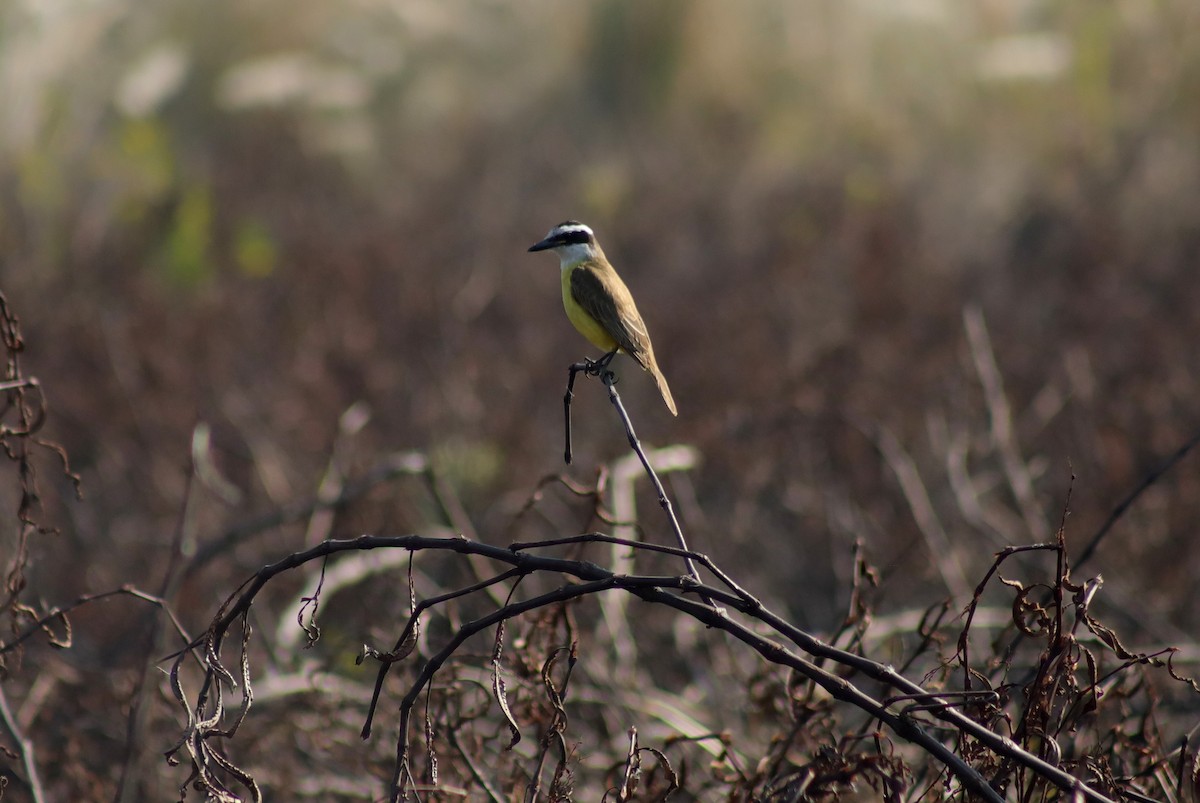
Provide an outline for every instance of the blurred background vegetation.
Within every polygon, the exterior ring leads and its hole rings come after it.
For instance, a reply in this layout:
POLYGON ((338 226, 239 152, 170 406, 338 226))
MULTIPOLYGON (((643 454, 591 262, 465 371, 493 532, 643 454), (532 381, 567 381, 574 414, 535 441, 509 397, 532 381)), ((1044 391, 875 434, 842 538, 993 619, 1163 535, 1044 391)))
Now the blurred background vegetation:
MULTIPOLYGON (((556 263, 523 250, 564 217, 590 222, 638 298, 681 412, 671 420, 643 375, 626 367, 621 390, 646 443, 694 445, 703 465, 670 479, 693 544, 805 627, 832 628, 846 610, 855 539, 881 572, 878 611, 918 609, 978 581, 1001 545, 1049 540, 1071 495, 1068 541, 1083 544, 1125 494, 1200 427, 1200 7, 1192 0, 1096 3, 1085 0, 892 0, 585 2, 453 0, 255 1, 9 0, 0 6, 0 286, 24 323, 27 369, 44 383, 52 414, 44 434, 64 445, 83 481, 84 500, 43 467, 44 518, 62 531, 35 541, 28 597, 53 603, 127 582, 152 587, 161 579, 188 479, 190 433, 199 420, 211 425, 216 463, 241 494, 235 503, 198 491, 199 543, 254 514, 312 497, 328 465, 342 411, 361 401, 371 415, 350 446, 351 475, 396 449, 428 451, 485 542, 576 532, 584 520, 565 498, 535 519, 512 520, 541 477, 561 470, 561 401, 566 366, 588 352, 561 312, 556 263), (979 367, 991 355, 1014 426, 1005 443, 979 367), (931 554, 930 532, 942 531, 950 554, 931 554), (1013 483, 1013 453, 1031 486, 1013 483)), ((1083 573, 1104 573, 1113 626, 1137 643, 1190 645, 1199 615, 1200 461, 1192 455, 1137 500, 1083 573)), ((141 666, 136 617, 118 603, 80 612, 59 687, 141 666)), ((267 534, 184 583, 177 605, 196 629, 249 570, 303 546, 303 524, 267 534)), ((421 494, 391 487, 337 518, 333 536, 420 531, 433 515, 421 494)), ((628 450, 599 385, 587 381, 576 401, 576 478, 628 450)), ((101 757, 124 742, 122 724, 90 722, 83 768, 55 785, 111 797, 114 771, 101 757)), ((647 539, 668 539, 649 496, 641 500, 647 539)), ((146 800, 183 781, 155 764, 146 800)), ((67 724, 45 714, 32 730, 47 742, 67 724)), ((33 659, 12 682, 35 683, 33 659)))

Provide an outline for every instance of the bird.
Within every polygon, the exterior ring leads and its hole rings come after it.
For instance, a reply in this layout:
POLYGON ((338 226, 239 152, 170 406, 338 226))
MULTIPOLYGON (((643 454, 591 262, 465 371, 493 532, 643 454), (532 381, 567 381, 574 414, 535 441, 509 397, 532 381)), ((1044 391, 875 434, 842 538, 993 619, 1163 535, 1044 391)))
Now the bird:
POLYGON ((560 258, 562 294, 565 311, 572 324, 589 342, 606 353, 599 363, 604 366, 618 351, 627 354, 652 376, 667 407, 673 415, 677 415, 677 408, 667 382, 656 361, 648 330, 629 290, 606 257, 593 231, 589 226, 574 220, 567 220, 553 227, 544 238, 529 248, 529 252, 553 250, 560 258))

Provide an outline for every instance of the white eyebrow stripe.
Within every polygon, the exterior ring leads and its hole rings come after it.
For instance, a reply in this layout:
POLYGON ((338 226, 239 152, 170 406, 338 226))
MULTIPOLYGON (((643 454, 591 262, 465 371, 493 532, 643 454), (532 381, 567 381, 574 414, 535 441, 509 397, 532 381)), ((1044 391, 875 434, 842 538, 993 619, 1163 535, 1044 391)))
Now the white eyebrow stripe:
POLYGON ((594 236, 593 230, 585 224, 573 224, 558 226, 551 230, 548 236, 582 232, 592 236, 594 236))

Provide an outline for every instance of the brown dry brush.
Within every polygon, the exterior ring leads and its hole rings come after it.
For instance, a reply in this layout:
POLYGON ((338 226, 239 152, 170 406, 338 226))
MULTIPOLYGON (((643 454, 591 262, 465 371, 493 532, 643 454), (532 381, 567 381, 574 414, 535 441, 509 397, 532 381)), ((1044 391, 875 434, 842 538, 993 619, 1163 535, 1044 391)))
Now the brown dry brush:
MULTIPOLYGON (((998 554, 960 618, 937 604, 910 637, 899 669, 869 657, 872 570, 860 553, 849 612, 829 642, 797 628, 744 589, 703 554, 595 533, 498 547, 461 537, 374 536, 327 541, 262 568, 225 601, 203 636, 176 655, 170 670, 172 690, 188 724, 168 757, 191 764, 181 798, 189 785, 218 800, 263 799, 258 780, 236 762, 234 744, 251 711, 251 618, 262 593, 295 571, 317 564, 317 586, 305 605, 319 606, 326 569, 359 552, 400 550, 407 554, 407 619, 393 629, 390 649, 366 645, 357 662, 376 664, 376 678, 359 735, 371 741, 382 704, 399 699, 398 717, 387 719, 396 744, 384 786, 391 800, 453 799, 462 796, 565 800, 603 785, 605 800, 661 800, 674 793, 733 800, 820 800, 858 796, 890 800, 1046 800, 1068 795, 1075 800, 1179 800, 1196 789, 1195 752, 1185 743, 1172 748, 1154 712, 1176 685, 1195 693, 1196 683, 1173 670, 1170 649, 1151 654, 1131 649, 1093 613, 1101 578, 1076 581, 1070 573, 1064 525, 1053 543, 1011 547, 998 554), (761 657, 764 681, 723 686, 720 693, 747 696, 756 715, 742 736, 729 729, 645 745, 634 722, 620 754, 596 755, 604 729, 577 713, 587 696, 615 699, 620 690, 601 673, 580 677, 591 660, 604 664, 598 631, 578 626, 580 606, 601 594, 622 594, 700 623, 761 657), (690 574, 615 574, 592 562, 552 556, 556 549, 619 544, 647 560, 652 554, 703 565, 713 580, 701 583, 690 574), (423 597, 415 591, 418 564, 448 554, 482 559, 489 568, 470 583, 423 597), (971 624, 984 595, 1005 592, 1013 609, 1010 626, 981 646, 971 624), (1038 564, 1039 580, 1024 581, 1004 576, 1009 558, 1027 552, 1054 556, 1053 567, 1038 564), (199 670, 199 688, 189 695, 182 679, 192 665, 199 670)), ((656 691, 647 667, 616 666, 634 678, 634 691, 650 698, 656 691)), ((321 636, 313 614, 306 629, 309 647, 321 636)), ((641 618, 622 622, 635 631, 641 618)), ((695 656, 672 655, 685 664, 695 656)))
MULTIPOLYGON (((1195 800, 1200 786, 1196 749, 1170 712, 1178 696, 1197 693, 1197 683, 1175 670, 1173 648, 1140 649, 1099 619, 1102 579, 1073 576, 1064 520, 1053 543, 1011 546, 998 554, 959 616, 944 601, 932 605, 917 626, 881 642, 874 634, 877 574, 856 544, 854 581, 841 627, 823 640, 798 628, 747 591, 705 555, 594 532, 497 548, 475 537, 416 535, 330 539, 265 566, 225 599, 201 638, 190 639, 165 601, 192 568, 173 562, 157 596, 126 586, 39 611, 21 602, 30 537, 49 530, 38 523, 35 454, 44 447, 69 474, 62 450, 36 437, 47 410, 38 382, 22 373, 18 322, 0 295, 7 361, 0 438, 16 472, 18 536, 8 564, 10 636, 0 647, 7 668, 31 638, 70 647, 69 610, 122 594, 161 607, 169 624, 150 644, 177 638, 187 645, 169 661, 169 693, 183 715, 183 732, 166 757, 190 765, 179 798, 193 788, 214 800, 281 798, 432 800, 711 799, 783 801, 848 799, 921 800, 1195 800), (317 666, 302 657, 338 634, 337 604, 373 575, 386 572, 387 594, 404 608, 399 622, 380 615, 354 663, 375 668, 373 685, 351 666, 317 666), (710 579, 699 583, 690 573, 616 574, 583 558, 598 549, 633 551, 639 563, 696 561, 710 579), (295 637, 256 638, 278 597, 298 584, 313 588, 295 601, 295 637), (661 611, 670 626, 692 620, 706 629, 696 644, 667 653, 649 637, 661 611), (685 724, 685 694, 666 696, 675 682, 691 693, 703 688, 708 683, 706 730, 685 724), (1008 626, 991 635, 975 626, 979 610, 1000 595, 1012 610, 1008 626), (596 604, 615 594, 645 605, 599 627, 596 604), (244 761, 255 746, 270 760, 244 761), (392 739, 375 735, 377 719, 392 739)), ((197 567, 252 535, 350 503, 378 484, 400 476, 418 477, 456 532, 474 534, 459 505, 422 455, 407 452, 384 461, 333 495, 236 528, 191 558, 197 567)), ((4 754, 28 798, 44 801, 34 740, 20 730, 0 686, 4 754)), ((589 488, 562 477, 540 482, 517 518, 538 510, 551 487, 590 505, 589 520, 616 525, 604 509, 606 473, 589 488)), ((147 704, 144 676, 129 712, 126 774, 154 739, 138 721, 147 704)), ((647 471, 654 473, 610 384, 610 396, 647 471)), ((198 477, 210 472, 197 436, 192 465, 198 477)))
MULTIPOLYGON (((22 622, 37 616, 36 610, 20 601, 27 585, 25 574, 30 558, 30 538, 52 533, 53 529, 39 522, 40 492, 38 486, 38 464, 34 456, 39 450, 50 452, 61 464, 63 473, 75 483, 78 493, 78 477, 71 472, 65 451, 58 444, 37 436, 46 421, 47 403, 40 381, 24 372, 21 359, 25 346, 18 316, 0 291, 0 339, 4 352, 4 367, 0 382, 0 449, 16 470, 17 502, 15 506, 16 536, 9 555, 5 557, 4 597, 0 605, 8 617, 11 629, 17 632, 22 622)), ((0 657, 0 669, 6 668, 0 657)))
MULTIPOLYGON (((1099 576, 1078 582, 1071 577, 1063 517, 1055 542, 1008 548, 1000 552, 971 599, 953 658, 963 688, 993 691, 1008 705, 978 705, 972 716, 995 730, 1006 732, 1024 749, 1081 777, 1087 777, 1113 797, 1135 800, 1175 799, 1196 794, 1198 775, 1195 760, 1187 767, 1188 747, 1186 740, 1175 751, 1168 747, 1154 711, 1166 690, 1161 687, 1166 681, 1200 693, 1196 680, 1177 673, 1172 661, 1178 649, 1169 647, 1147 652, 1127 648, 1115 631, 1102 623, 1092 610, 1104 582, 1099 576), (971 622, 984 591, 994 578, 1012 592, 1012 626, 992 643, 989 657, 981 664, 970 659, 971 622), (1001 570, 1009 559, 1026 552, 1043 552, 1055 556, 1055 572, 1052 582, 1024 582, 1003 577, 1001 570)), ((989 757, 993 784, 1002 789, 1012 788, 1018 800, 1034 800, 1045 794, 1039 775, 1010 761, 989 757)))
MULTIPOLYGON (((6 680, 20 666, 20 644, 35 632, 42 633, 50 645, 70 647, 70 630, 64 612, 46 612, 27 600, 27 571, 30 565, 32 540, 56 532, 41 520, 41 495, 38 482, 39 456, 50 455, 79 493, 79 479, 70 469, 66 453, 59 445, 38 435, 48 417, 46 397, 39 379, 24 372, 21 358, 25 345, 18 316, 0 291, 0 346, 3 350, 3 372, 0 378, 0 450, 15 471, 14 521, 3 529, 12 533, 4 545, 4 592, 0 608, 8 622, 9 637, 0 645, 0 677, 6 680)), ((7 690, 0 684, 0 754, 6 760, 0 763, 0 798, 13 781, 37 802, 46 799, 36 757, 37 745, 27 736, 8 698, 7 690)))

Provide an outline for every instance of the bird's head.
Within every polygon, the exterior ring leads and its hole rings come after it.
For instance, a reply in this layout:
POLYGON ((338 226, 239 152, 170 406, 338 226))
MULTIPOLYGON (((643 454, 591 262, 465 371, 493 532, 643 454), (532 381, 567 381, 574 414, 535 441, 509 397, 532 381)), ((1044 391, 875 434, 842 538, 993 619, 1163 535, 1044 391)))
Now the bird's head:
POLYGON ((596 257, 601 252, 592 229, 585 224, 572 220, 567 220, 553 227, 545 237, 527 250, 533 252, 553 249, 558 255, 563 265, 573 264, 582 260, 596 257))

